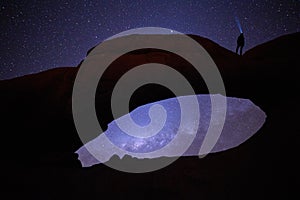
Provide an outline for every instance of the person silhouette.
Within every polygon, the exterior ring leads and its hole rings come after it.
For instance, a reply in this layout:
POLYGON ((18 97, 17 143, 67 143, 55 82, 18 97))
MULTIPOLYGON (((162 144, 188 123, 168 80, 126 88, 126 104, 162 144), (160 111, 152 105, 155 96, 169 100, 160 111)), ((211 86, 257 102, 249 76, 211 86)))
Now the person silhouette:
POLYGON ((237 53, 238 55, 238 51, 240 48, 240 55, 242 55, 242 50, 245 44, 245 40, 244 35, 245 34, 241 33, 238 38, 237 41, 236 55, 237 53))

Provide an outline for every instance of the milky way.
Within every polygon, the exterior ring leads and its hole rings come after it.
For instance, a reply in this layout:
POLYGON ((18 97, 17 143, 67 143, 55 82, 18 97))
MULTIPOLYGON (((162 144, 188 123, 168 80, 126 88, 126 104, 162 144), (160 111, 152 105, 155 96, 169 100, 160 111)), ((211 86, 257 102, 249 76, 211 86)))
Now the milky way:
POLYGON ((0 79, 10 78, 62 66, 76 66, 85 56, 86 51, 108 37, 123 31, 133 28, 149 26, 154 26, 172 29, 185 33, 191 33, 206 37, 231 50, 235 50, 236 38, 239 34, 239 30, 236 24, 235 17, 239 19, 246 38, 246 50, 259 44, 282 35, 300 31, 300 1, 265 1, 261 0, 245 1, 240 0, 232 1, 222 1, 218 0, 208 1, 162 1, 158 0, 144 1, 119 0, 115 1, 86 1, 47 0, 43 1, 30 0, 16 1, 5 0, 0 2, 0 79))

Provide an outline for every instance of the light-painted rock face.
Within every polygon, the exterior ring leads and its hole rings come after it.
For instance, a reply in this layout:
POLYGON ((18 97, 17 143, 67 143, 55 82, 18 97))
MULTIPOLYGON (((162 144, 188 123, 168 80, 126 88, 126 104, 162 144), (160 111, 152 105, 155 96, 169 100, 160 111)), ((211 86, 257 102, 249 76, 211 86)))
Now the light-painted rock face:
MULTIPOLYGON (((236 147, 244 142, 257 132, 265 122, 266 116, 263 111, 249 100, 236 98, 226 97, 219 95, 197 95, 196 97, 199 103, 200 118, 198 122, 191 120, 184 119, 185 121, 184 126, 179 126, 182 121, 181 114, 180 101, 185 102, 187 106, 191 98, 196 96, 183 96, 178 99, 174 98, 156 102, 139 107, 128 114, 120 118, 115 120, 109 124, 108 130, 83 146, 76 152, 79 156, 79 159, 84 167, 91 166, 95 164, 107 162, 113 155, 117 155, 121 158, 125 155, 129 155, 133 157, 142 158, 176 157, 183 156, 199 156, 213 152, 224 151, 231 148, 236 147), (221 132, 215 140, 215 144, 209 149, 205 150, 205 143, 211 142, 207 136, 209 128, 214 128, 214 126, 219 126, 222 120, 217 117, 212 117, 212 105, 211 97, 221 100, 226 100, 227 103, 225 123, 220 125, 223 127, 221 132), (156 125, 161 126, 160 121, 164 121, 164 124, 154 136, 151 132, 150 137, 136 137, 139 133, 131 134, 127 134, 118 126, 118 122, 127 117, 131 117, 136 124, 141 127, 149 127, 142 130, 152 132, 156 125), (154 105, 161 105, 165 110, 166 117, 161 115, 155 116, 155 113, 149 113, 149 109, 154 105), (188 144, 188 145, 182 153, 183 146, 188 144)), ((128 130, 137 130, 135 129, 130 129, 131 124, 128 124, 128 130)), ((210 138, 214 137, 212 132, 210 138)), ((191 114, 194 111, 190 110, 191 114)), ((144 136, 148 133, 143 133, 144 136)))

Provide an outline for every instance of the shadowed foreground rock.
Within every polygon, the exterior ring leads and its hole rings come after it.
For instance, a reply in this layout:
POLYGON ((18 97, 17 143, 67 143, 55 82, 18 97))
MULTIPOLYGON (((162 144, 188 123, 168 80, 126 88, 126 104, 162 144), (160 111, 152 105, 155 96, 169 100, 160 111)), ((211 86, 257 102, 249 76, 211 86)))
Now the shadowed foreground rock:
MULTIPOLYGON (((208 40, 197 36, 191 36, 206 48, 216 63, 223 77, 228 96, 248 99, 264 110, 268 117, 263 127, 251 138, 243 144, 231 150, 210 155, 202 159, 191 157, 183 157, 164 169, 152 173, 140 174, 126 174, 109 168, 104 165, 99 165, 86 169, 82 168, 74 152, 82 145, 74 127, 71 110, 71 100, 72 88, 78 67, 60 68, 0 82, 1 122, 1 170, 0 177, 3 183, 1 190, 2 194, 11 198, 48 199, 66 198, 85 199, 107 195, 118 198, 136 198, 151 199, 159 197, 167 199, 174 198, 230 199, 285 198, 292 194, 293 182, 298 173, 294 166, 299 146, 299 129, 298 125, 299 113, 299 53, 294 50, 299 48, 300 34, 297 33, 281 37, 253 48, 240 57, 208 40)), ((105 73, 99 84, 96 97, 96 107, 100 124, 104 129, 112 120, 110 105, 111 90, 120 76, 132 67, 153 60, 174 67, 187 77, 197 93, 207 93, 207 89, 202 79, 185 60, 170 53, 151 49, 130 52, 116 60, 105 73)), ((146 103, 174 97, 170 91, 158 85, 148 85, 136 90, 131 99, 130 110, 146 103)), ((127 155, 124 159, 130 159, 127 155)))

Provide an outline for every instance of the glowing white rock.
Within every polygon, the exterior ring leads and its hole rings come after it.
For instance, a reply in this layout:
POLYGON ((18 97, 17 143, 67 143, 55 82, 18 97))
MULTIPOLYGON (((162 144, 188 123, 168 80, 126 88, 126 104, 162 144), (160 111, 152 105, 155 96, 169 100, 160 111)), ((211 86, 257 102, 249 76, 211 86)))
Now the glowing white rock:
MULTIPOLYGON (((130 113, 112 122, 108 126, 108 130, 83 146, 76 151, 83 167, 86 167, 101 163, 107 162, 113 155, 118 155, 121 159, 125 154, 139 158, 155 158, 164 157, 187 156, 199 156, 199 151, 203 143, 204 138, 207 133, 211 118, 211 96, 218 96, 218 98, 226 98, 227 104, 227 111, 225 121, 222 132, 215 145, 210 152, 204 152, 206 153, 223 151, 237 146, 243 143, 253 135, 261 128, 265 121, 266 116, 263 111, 249 100, 236 98, 226 97, 219 95, 196 95, 199 103, 200 117, 198 128, 191 144, 184 153, 178 153, 179 146, 185 144, 187 140, 191 139, 192 135, 186 134, 180 138, 179 142, 167 149, 163 150, 178 134, 178 129, 180 122, 181 110, 177 98, 173 98, 156 102, 139 107, 130 113), (161 130, 155 135, 148 137, 140 138, 129 135, 120 129, 116 122, 119 119, 130 116, 137 125, 146 126, 151 122, 148 114, 150 106, 159 104, 165 109, 167 118, 161 130), (93 152, 92 156, 89 151, 93 152)), ((188 126, 179 131, 188 133, 192 126, 188 126)), ((189 101, 190 96, 183 96, 179 98, 184 101, 189 101)), ((160 115, 156 117, 162 118, 160 115)), ((213 122, 218 124, 218 121, 213 122)))

